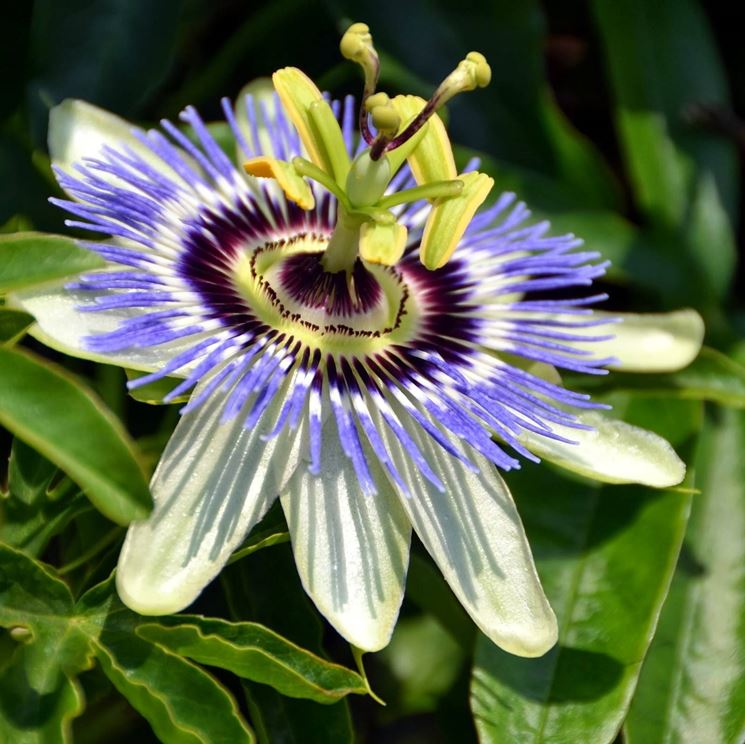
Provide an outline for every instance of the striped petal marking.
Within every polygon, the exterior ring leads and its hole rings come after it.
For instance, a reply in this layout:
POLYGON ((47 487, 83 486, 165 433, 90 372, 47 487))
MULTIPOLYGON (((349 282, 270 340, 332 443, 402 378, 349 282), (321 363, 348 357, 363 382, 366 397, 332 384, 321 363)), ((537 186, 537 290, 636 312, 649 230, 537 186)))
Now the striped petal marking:
MULTIPOLYGON (((167 121, 151 132, 133 128, 87 104, 67 102, 53 113, 51 134, 56 176, 70 199, 53 200, 70 214, 68 224, 106 237, 84 244, 105 258, 110 267, 67 283, 15 294, 11 301, 36 315, 40 339, 75 354, 147 370, 132 386, 167 376, 182 378, 170 398, 193 392, 151 484, 156 504, 152 517, 131 527, 120 561, 118 585, 124 601, 142 613, 174 612, 190 604, 277 495, 281 494, 303 583, 321 610, 343 635, 362 648, 378 649, 388 641, 402 597, 411 522, 478 626, 514 654, 539 655, 555 642, 555 621, 542 593, 510 494, 496 471, 519 467, 519 457, 538 459, 531 449, 571 460, 573 433, 588 432, 586 411, 599 407, 587 398, 528 371, 532 362, 597 375, 613 359, 593 352, 613 335, 612 319, 595 316, 589 306, 605 297, 589 288, 606 267, 572 235, 555 236, 510 194, 503 194, 468 222, 451 259, 433 271, 422 265, 418 251, 432 206, 426 199, 391 209, 407 236, 399 259, 391 265, 357 259, 348 271, 326 272, 322 259, 337 222, 338 200, 316 182, 309 182, 308 210, 289 200, 275 182, 249 176, 226 155, 192 107, 180 116, 193 135, 167 121)), ((235 110, 227 100, 222 104, 243 162, 289 161, 308 154, 278 100, 245 95, 235 110)), ((354 101, 330 102, 351 161, 364 147, 355 131, 354 101)), ((389 194, 417 186, 406 162, 389 184, 389 194)))

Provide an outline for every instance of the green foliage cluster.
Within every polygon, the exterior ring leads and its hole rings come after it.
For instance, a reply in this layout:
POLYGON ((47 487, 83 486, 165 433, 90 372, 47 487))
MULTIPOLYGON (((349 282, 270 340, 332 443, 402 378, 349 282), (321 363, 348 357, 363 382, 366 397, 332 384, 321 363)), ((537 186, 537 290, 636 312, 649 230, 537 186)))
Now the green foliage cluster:
POLYGON ((425 93, 470 48, 485 52, 495 74, 490 88, 452 105, 452 138, 478 151, 498 190, 514 190, 559 231, 573 231, 612 262, 609 290, 618 309, 696 308, 707 321, 708 347, 690 368, 673 374, 567 380, 612 404, 618 416, 668 437, 690 465, 685 487, 661 492, 641 487, 602 486, 531 464, 509 477, 546 592, 560 620, 560 644, 539 660, 511 657, 479 635, 419 546, 414 548, 403 615, 390 647, 369 662, 370 682, 345 645, 323 628, 300 588, 281 515, 272 510, 189 615, 142 619, 119 603, 110 577, 126 525, 148 509, 147 477, 176 421, 175 407, 153 407, 169 389, 165 380, 125 397, 122 377, 113 368, 56 357, 25 336, 33 318, 0 304, 0 417, 11 457, 0 490, 0 741, 20 744, 149 740, 178 743, 407 741, 559 742, 740 742, 745 734, 745 355, 735 273, 740 208, 739 174, 727 75, 709 19, 697 0, 589 0, 585 3, 498 0, 406 3, 335 0, 322 2, 210 3, 205 0, 40 0, 5 4, 0 12, 0 294, 95 268, 97 259, 60 234, 62 218, 45 201, 56 190, 44 144, 47 109, 67 96, 80 97, 141 122, 173 115, 188 102, 217 117, 219 95, 236 93, 246 81, 289 63, 301 66, 335 94, 357 89, 353 70, 337 62, 337 32, 349 20, 367 21, 385 58, 383 87, 425 93), (599 118, 582 135, 558 103, 546 78, 544 52, 554 43, 571 52, 571 19, 597 89, 577 88, 599 118), (389 704, 379 707, 372 689, 389 704))

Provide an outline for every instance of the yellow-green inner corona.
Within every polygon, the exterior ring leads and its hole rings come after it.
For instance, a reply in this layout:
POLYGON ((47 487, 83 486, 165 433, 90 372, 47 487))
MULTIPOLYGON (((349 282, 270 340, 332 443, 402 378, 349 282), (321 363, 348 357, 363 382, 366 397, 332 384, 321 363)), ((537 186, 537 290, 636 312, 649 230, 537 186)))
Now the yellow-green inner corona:
POLYGON ((353 276, 346 277, 340 294, 352 307, 352 312, 335 310, 335 306, 343 304, 338 297, 314 298, 312 304, 295 295, 285 279, 294 257, 321 257, 328 242, 327 238, 313 235, 299 237, 291 242, 280 241, 240 253, 233 266, 232 279, 234 287, 259 320, 268 326, 297 340, 312 350, 318 349, 327 354, 358 356, 373 354, 391 345, 408 343, 416 334, 421 313, 397 268, 370 264, 364 269, 367 285, 375 287, 374 298, 364 308, 358 305, 353 276))

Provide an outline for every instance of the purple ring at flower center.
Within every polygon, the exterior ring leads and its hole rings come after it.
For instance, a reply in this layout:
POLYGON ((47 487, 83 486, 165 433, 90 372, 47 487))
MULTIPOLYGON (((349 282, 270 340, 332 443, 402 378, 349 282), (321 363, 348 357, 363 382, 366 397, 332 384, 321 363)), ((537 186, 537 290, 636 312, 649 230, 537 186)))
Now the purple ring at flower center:
POLYGON ((351 273, 344 271, 333 273, 325 271, 321 261, 323 254, 319 252, 314 253, 299 253, 286 258, 279 273, 279 281, 281 288, 293 302, 314 309, 324 309, 330 316, 343 317, 368 313, 377 307, 383 299, 383 292, 377 280, 358 258, 351 273))

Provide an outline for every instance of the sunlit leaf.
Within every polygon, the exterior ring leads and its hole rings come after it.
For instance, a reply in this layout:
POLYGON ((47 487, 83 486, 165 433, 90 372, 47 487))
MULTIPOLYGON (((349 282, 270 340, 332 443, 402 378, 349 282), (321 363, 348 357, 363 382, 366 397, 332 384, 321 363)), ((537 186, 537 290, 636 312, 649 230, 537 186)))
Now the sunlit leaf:
POLYGON ((703 431, 694 464, 695 476, 694 485, 701 491, 694 498, 688 531, 669 596, 663 609, 656 635, 644 664, 638 687, 625 727, 625 740, 630 744, 721 742, 741 742, 745 736, 745 576, 741 568, 745 562, 745 546, 742 539, 745 525, 745 413, 719 408, 710 412, 703 431))
POLYGON ((68 622, 74 601, 69 589, 45 567, 20 553, 0 545, 0 626, 11 630, 11 634, 18 643, 11 664, 0 672, 0 740, 22 744, 70 742, 70 720, 82 712, 83 704, 81 693, 73 678, 91 665, 91 653, 83 632, 68 622))
POLYGON ((133 444, 119 421, 75 379, 63 370, 26 352, 0 348, 0 423, 67 473, 80 485, 97 508, 112 520, 124 524, 147 515, 151 502, 146 479, 133 444))
POLYGON ((69 720, 83 710, 75 677, 96 661, 117 688, 148 721, 161 741, 194 744, 208 742, 253 743, 253 736, 239 715, 234 700, 213 678, 194 664, 136 636, 135 630, 140 618, 123 606, 114 593, 111 580, 95 587, 75 603, 69 589, 46 566, 0 544, 0 626, 11 629, 11 634, 20 645, 11 668, 5 670, 0 685, 7 686, 14 681, 11 698, 3 696, 0 708, 0 729, 13 732, 6 742, 69 742, 69 720), (16 703, 12 709, 5 708, 9 698, 16 703))
POLYGON ((21 337, 28 328, 34 321, 34 317, 25 312, 5 307, 0 308, 0 343, 5 344, 12 344, 21 337))
POLYGON ((92 252, 79 247, 73 239, 65 237, 32 232, 0 235, 0 292, 5 292, 46 282, 82 272, 102 267, 104 263, 102 259, 92 252))
POLYGON ((323 703, 332 703, 351 693, 366 694, 366 689, 362 679, 357 673, 322 659, 291 643, 267 628, 255 623, 231 623, 227 621, 182 615, 167 619, 163 619, 157 624, 143 624, 138 630, 139 636, 181 655, 207 665, 227 669, 239 676, 272 686, 284 695, 309 699, 323 703))

